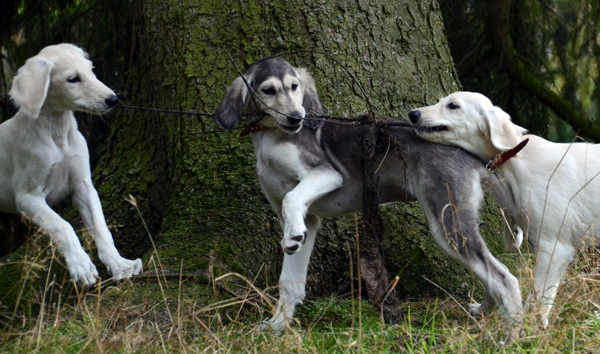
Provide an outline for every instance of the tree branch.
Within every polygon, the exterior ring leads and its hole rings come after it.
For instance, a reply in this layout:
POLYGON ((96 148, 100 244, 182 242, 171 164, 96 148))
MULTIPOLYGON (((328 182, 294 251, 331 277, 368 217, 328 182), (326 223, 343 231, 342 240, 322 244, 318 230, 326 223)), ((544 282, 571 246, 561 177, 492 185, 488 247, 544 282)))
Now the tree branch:
POLYGON ((510 32, 509 22, 512 0, 497 0, 495 1, 488 1, 487 5, 488 9, 488 26, 494 47, 501 55, 502 66, 512 80, 516 81, 528 92, 534 96, 556 113, 559 118, 565 121, 581 134, 596 141, 600 141, 600 126, 590 120, 581 112, 576 109, 573 104, 545 87, 544 83, 532 75, 520 58, 515 48, 510 32))

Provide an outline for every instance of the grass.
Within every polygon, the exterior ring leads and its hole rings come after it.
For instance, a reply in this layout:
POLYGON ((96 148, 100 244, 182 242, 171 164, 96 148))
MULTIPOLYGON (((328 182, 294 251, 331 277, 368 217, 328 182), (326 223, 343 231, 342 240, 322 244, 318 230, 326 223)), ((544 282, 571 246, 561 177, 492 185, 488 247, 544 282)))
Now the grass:
MULTIPOLYGON (((555 319, 547 329, 540 328, 535 316, 528 316, 521 326, 523 335, 500 346, 508 331, 496 314, 476 322, 465 313, 466 302, 452 298, 408 299, 403 302, 404 321, 399 324, 383 323, 376 309, 364 300, 352 299, 350 295, 309 301, 298 311, 296 324, 282 334, 253 331, 253 326, 270 316, 274 303, 275 289, 255 289, 251 282, 236 274, 230 274, 210 281, 184 272, 168 274, 157 273, 121 282, 106 282, 86 291, 81 291, 69 285, 66 280, 59 284, 55 275, 33 279, 35 291, 27 292, 26 298, 22 298, 18 309, 3 307, 0 311, 0 353, 9 353, 300 353, 513 353, 596 352, 600 350, 600 278, 598 274, 599 254, 591 251, 580 256, 563 285, 554 314, 555 319)), ((159 269, 151 258, 146 267, 159 269)), ((525 265, 523 272, 527 274, 529 267, 525 265)))
MULTIPOLYGON (((541 326, 535 314, 527 314, 524 323, 507 326, 496 312, 478 321, 470 317, 466 311, 468 301, 448 294, 439 298, 404 299, 403 306, 404 321, 398 324, 385 323, 377 309, 367 301, 355 298, 352 294, 308 301, 297 311, 296 322, 282 334, 254 331, 255 325, 270 317, 276 303, 276 288, 257 289, 251 281, 238 274, 232 273, 217 277, 192 274, 187 272, 164 272, 155 251, 144 267, 153 270, 133 279, 119 282, 105 281, 88 290, 78 289, 69 282, 66 274, 49 270, 61 260, 50 247, 41 248, 34 245, 29 255, 23 258, 24 280, 17 304, 0 303, 0 353, 305 353, 591 353, 600 351, 600 252, 593 249, 579 255, 562 285, 550 324, 546 329, 541 326), (506 334, 519 330, 521 335, 509 339, 506 334)), ((523 294, 531 285, 533 258, 517 253, 519 267, 510 270, 520 278, 523 294)), ((91 244, 88 238, 83 244, 88 250, 91 244)))

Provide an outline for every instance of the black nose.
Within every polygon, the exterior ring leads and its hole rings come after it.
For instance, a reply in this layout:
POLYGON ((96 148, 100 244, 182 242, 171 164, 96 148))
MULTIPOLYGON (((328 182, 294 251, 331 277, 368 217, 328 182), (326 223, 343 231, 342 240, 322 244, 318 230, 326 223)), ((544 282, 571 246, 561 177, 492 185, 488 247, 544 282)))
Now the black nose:
POLYGON ((107 106, 112 108, 113 107, 118 103, 118 97, 115 95, 113 95, 105 99, 105 102, 107 106))
POLYGON ((409 113, 408 115, 410 120, 413 124, 417 124, 418 120, 420 119, 421 115, 420 111, 416 110, 414 110, 410 112, 409 113))
POLYGON ((299 125, 301 122, 303 117, 302 116, 299 112, 291 112, 287 117, 287 121, 292 125, 299 125))

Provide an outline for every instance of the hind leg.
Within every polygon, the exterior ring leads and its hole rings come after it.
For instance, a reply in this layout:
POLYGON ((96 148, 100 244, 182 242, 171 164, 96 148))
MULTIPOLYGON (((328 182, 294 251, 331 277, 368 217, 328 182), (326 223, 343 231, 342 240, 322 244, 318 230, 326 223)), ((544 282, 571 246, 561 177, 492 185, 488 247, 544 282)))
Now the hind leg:
POLYGON ((488 291, 485 296, 484 300, 480 303, 473 303, 469 304, 469 314, 474 317, 478 319, 483 318, 490 312, 490 309, 495 307, 496 305, 492 298, 490 296, 488 291))
POLYGON ((471 311, 477 315, 483 315, 495 305, 499 306, 507 322, 520 321, 522 317, 522 299, 518 280, 510 273, 506 267, 491 254, 479 232, 478 213, 479 206, 483 196, 477 177, 471 185, 464 183, 455 183, 450 195, 455 199, 461 201, 460 197, 465 196, 466 203, 453 203, 442 204, 439 198, 439 194, 435 197, 431 192, 419 197, 429 223, 432 234, 436 243, 450 256, 472 271, 473 275, 482 282, 487 292, 485 299, 482 303, 471 306, 471 311), (462 192, 458 187, 470 187, 462 192))
MULTIPOLYGON (((522 300, 518 280, 511 274, 506 266, 500 262, 488 252, 489 256, 488 261, 497 262, 501 267, 498 272, 502 277, 506 277, 509 279, 506 285, 505 285, 510 293, 518 292, 518 298, 516 301, 518 302, 519 314, 521 314, 522 300)), ((482 318, 498 305, 495 297, 487 290, 484 300, 480 303, 473 303, 469 305, 469 311, 472 316, 482 318)), ((488 279, 487 275, 485 279, 488 279)))
POLYGON ((474 304, 470 309, 473 314, 478 315, 485 315, 493 306, 498 305, 502 311, 503 316, 508 323, 514 320, 520 321, 522 314, 522 299, 518 280, 490 253, 479 234, 471 232, 470 239, 464 241, 464 245, 456 247, 456 243, 447 241, 457 236, 453 235, 447 235, 442 232, 437 232, 433 235, 436 242, 448 254, 462 264, 467 268, 472 270, 473 274, 481 281, 487 291, 486 296, 482 304, 474 304))

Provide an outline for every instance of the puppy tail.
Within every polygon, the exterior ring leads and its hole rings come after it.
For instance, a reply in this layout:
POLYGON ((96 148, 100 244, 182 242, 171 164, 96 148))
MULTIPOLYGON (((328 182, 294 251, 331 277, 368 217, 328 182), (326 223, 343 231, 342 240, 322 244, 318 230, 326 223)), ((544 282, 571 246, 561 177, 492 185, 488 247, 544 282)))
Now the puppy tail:
MULTIPOLYGON (((500 206, 512 206, 516 205, 513 194, 509 190, 505 189, 496 174, 484 173, 482 175, 482 182, 487 189, 491 191, 497 202, 500 206)), ((503 213, 504 217, 504 228, 503 235, 506 252, 514 252, 518 250, 523 242, 524 234, 521 228, 515 224, 513 215, 507 214, 509 215, 503 213), (516 236, 511 229, 511 225, 517 230, 516 236)))
POLYGON ((522 244, 523 240, 523 235, 524 235, 522 230, 518 225, 513 225, 516 230, 516 235, 511 231, 509 226, 506 223, 505 225, 504 233, 505 249, 508 252, 515 252, 519 249, 522 244))
POLYGON ((523 231, 519 226, 515 225, 516 230, 517 228, 516 243, 516 248, 518 249, 522 245, 523 239, 523 235, 524 235, 523 231))

